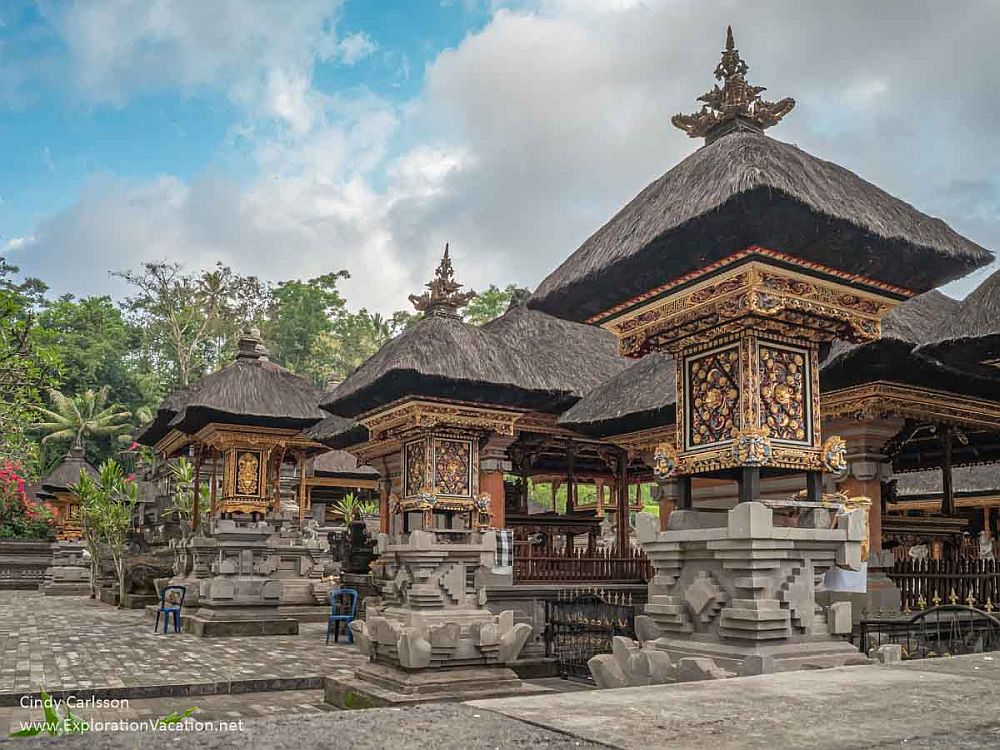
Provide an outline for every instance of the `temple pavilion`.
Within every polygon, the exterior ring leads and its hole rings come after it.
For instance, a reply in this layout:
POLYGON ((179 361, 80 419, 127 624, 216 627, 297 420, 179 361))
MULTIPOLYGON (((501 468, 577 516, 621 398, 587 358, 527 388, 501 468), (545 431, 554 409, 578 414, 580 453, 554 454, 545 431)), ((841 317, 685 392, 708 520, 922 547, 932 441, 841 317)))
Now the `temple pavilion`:
MULTIPOLYGON (((472 296, 457 279, 448 248, 425 292, 409 298, 422 317, 324 395, 265 358, 259 341, 244 338, 235 363, 167 399, 142 439, 169 456, 186 449, 197 457, 225 457, 221 497, 213 490, 213 513, 265 513, 281 510, 281 465, 291 464, 300 519, 308 507, 309 472, 295 468, 325 450, 346 451, 374 472, 365 480, 378 489, 382 530, 505 528, 514 532, 514 570, 493 582, 490 595, 517 601, 517 588, 600 583, 638 590, 649 575, 648 562, 632 541, 631 514, 655 498, 664 529, 674 508, 727 509, 744 500, 793 498, 818 505, 831 492, 870 498, 869 575, 892 564, 882 549, 883 527, 899 526, 902 478, 912 471, 941 482, 938 517, 952 520, 965 505, 955 474, 1000 461, 1000 273, 959 303, 934 289, 992 262, 990 251, 841 166, 766 134, 795 108, 791 97, 769 102, 753 84, 730 31, 710 91, 699 98, 700 110, 671 121, 700 144, 690 155, 642 190, 540 283, 533 294, 487 325, 471 326, 459 314, 472 296), (551 489, 551 503, 538 503, 538 485, 551 489)), ((960 534, 963 523, 930 521, 927 534, 960 534)))

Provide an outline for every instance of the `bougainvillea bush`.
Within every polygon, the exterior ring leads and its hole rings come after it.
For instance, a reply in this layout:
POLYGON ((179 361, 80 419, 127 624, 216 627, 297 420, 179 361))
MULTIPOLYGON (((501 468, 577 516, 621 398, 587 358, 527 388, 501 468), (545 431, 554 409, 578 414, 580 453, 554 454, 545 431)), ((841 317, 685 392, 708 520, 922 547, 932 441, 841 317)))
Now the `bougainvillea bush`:
POLYGON ((49 537, 54 523, 54 513, 49 505, 29 500, 25 487, 25 482, 19 466, 11 462, 5 462, 0 465, 0 539, 18 538, 39 539, 49 537))

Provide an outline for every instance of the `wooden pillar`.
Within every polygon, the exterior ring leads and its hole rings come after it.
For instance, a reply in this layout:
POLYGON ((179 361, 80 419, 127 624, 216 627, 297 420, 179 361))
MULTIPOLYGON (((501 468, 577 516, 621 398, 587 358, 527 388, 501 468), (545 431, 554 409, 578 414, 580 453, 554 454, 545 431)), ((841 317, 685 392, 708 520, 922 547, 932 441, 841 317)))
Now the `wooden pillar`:
POLYGON ((282 446, 277 452, 277 458, 275 462, 274 469, 275 473, 273 483, 273 487, 274 497, 272 507, 273 512, 277 514, 281 511, 280 481, 281 467, 284 461, 284 456, 285 450, 282 446))
POLYGON ((953 434, 951 427, 942 425, 938 429, 943 430, 942 439, 943 449, 942 468, 942 514, 946 517, 953 517, 955 513, 954 493, 952 467, 953 434))
POLYGON ((576 494, 575 467, 575 444, 571 441, 568 446, 567 455, 567 491, 566 512, 567 516, 575 511, 576 503, 575 492, 576 494))
POLYGON ((595 483, 596 503, 597 515, 600 519, 604 517, 604 483, 603 479, 596 479, 595 483))
POLYGON ((194 469, 193 504, 192 517, 192 535, 198 530, 200 523, 200 493, 201 489, 200 482, 200 475, 202 455, 201 445, 195 444, 194 449, 195 458, 194 469))
POLYGON ((558 480, 552 479, 550 483, 551 485, 551 495, 552 511, 557 513, 557 495, 559 484, 558 480))
POLYGON ((491 528, 501 529, 505 527, 504 473, 500 471, 480 471, 479 482, 480 492, 490 496, 491 528))
POLYGON ((212 461, 210 492, 210 517, 214 520, 217 510, 217 470, 218 458, 214 445, 210 450, 210 457, 212 461))
POLYGON ((616 511, 617 519, 617 543, 620 554, 624 554, 629 548, 629 514, 628 491, 628 479, 627 475, 628 461, 627 454, 623 452, 620 456, 617 483, 617 507, 616 511))
POLYGON ((677 509, 684 510, 688 510, 693 507, 692 476, 683 476, 677 478, 677 509))
POLYGON ((741 470, 739 481, 739 502, 752 502, 760 499, 760 468, 755 466, 753 467, 744 466, 741 470))
POLYGON ((306 497, 305 454, 301 451, 297 451, 296 456, 299 472, 299 487, 298 491, 299 511, 299 523, 301 527, 304 522, 307 502, 306 497))
POLYGON ((806 472, 806 490, 807 500, 818 503, 822 501, 822 497, 823 477, 822 472, 814 471, 806 472))

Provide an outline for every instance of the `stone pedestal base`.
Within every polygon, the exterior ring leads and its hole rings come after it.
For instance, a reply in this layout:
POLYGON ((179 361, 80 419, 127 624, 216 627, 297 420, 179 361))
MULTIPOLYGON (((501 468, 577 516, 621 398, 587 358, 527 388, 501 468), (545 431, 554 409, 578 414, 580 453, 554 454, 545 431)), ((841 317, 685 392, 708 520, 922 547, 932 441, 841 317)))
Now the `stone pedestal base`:
POLYGON ((297 635, 299 631, 299 622, 294 618, 279 615, 274 608, 259 609, 214 609, 200 608, 182 616, 182 629, 186 632, 202 637, 262 636, 275 635, 297 635))
POLYGON ((431 702, 454 702, 493 697, 526 695, 550 692, 548 688, 532 686, 521 681, 511 669, 504 667, 473 667, 450 669, 407 671, 386 665, 371 663, 361 667, 350 677, 326 677, 324 681, 324 701, 341 709, 361 709, 377 707, 408 705, 431 702))
POLYGON ((89 596, 91 592, 89 581, 77 582, 56 582, 54 581, 40 586, 41 593, 46 596, 89 596))
POLYGON ((676 663, 685 658, 710 658, 719 667, 740 676, 763 674, 786 671, 868 664, 869 660, 848 642, 821 638, 774 644, 751 644, 745 645, 664 637, 652 642, 652 647, 669 655, 672 662, 676 663))

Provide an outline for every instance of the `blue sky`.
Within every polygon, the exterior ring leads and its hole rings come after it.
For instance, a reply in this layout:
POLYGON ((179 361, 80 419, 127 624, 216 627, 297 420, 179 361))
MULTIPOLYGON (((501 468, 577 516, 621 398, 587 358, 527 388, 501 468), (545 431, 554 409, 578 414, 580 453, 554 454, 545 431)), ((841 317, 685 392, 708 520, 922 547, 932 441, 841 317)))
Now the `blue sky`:
MULTIPOLYGON (((219 260, 269 279, 304 278, 345 267, 353 274, 345 289, 351 304, 391 312, 426 280, 445 241, 451 241, 459 277, 474 287, 512 282, 532 287, 639 190, 697 146, 668 124, 671 113, 693 110, 696 97, 709 87, 727 23, 732 23, 753 82, 765 85, 773 97, 794 96, 799 106, 772 134, 853 170, 995 251, 1000 247, 1000 82, 991 74, 1000 3, 966 0, 960 3, 764 0, 754 4, 689 0, 298 0, 292 3, 275 0, 5 0, 0 15, 0 253, 61 292, 122 294, 109 272, 164 258, 198 268, 219 260)), ((984 277, 981 273, 947 288, 960 297, 984 277)))

